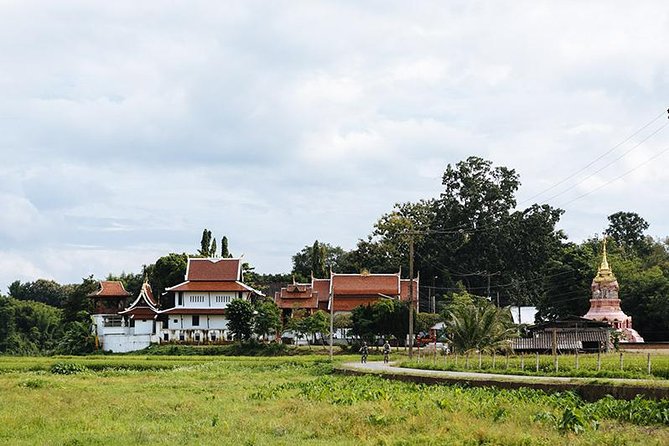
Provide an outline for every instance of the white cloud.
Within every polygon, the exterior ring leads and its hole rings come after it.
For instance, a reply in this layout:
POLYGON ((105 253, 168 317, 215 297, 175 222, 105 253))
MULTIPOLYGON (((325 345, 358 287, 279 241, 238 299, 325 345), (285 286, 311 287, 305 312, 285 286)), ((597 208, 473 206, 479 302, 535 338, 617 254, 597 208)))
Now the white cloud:
MULTIPOLYGON (((0 4, 0 193, 0 239, 16 266, 5 261, 1 281, 45 275, 64 282, 77 281, 91 271, 97 275, 133 269, 165 252, 196 249, 203 226, 230 238, 232 252, 243 252, 260 271, 288 271, 292 254, 315 239, 351 247, 394 202, 437 196, 445 166, 475 154, 516 169, 521 175, 520 202, 573 174, 665 109, 669 12, 659 0, 629 6, 622 2, 429 2, 424 4, 361 2, 224 2, 116 2, 112 3, 23 1, 0 4)), ((667 129, 583 183, 578 182, 644 138, 639 135, 564 184, 535 198, 539 201, 569 188, 550 204, 568 203, 562 225, 575 240, 603 230, 608 213, 624 210, 636 211, 650 222, 653 235, 669 234, 662 210, 669 204, 661 192, 669 179, 661 156, 598 192, 573 200, 653 157, 669 144, 667 129)))

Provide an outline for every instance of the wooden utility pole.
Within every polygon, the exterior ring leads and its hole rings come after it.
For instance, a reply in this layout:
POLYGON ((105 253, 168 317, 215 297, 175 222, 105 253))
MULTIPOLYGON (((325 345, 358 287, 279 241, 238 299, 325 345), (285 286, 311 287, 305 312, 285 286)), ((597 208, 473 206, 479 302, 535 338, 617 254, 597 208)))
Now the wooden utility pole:
POLYGON ((414 301, 413 283, 414 254, 414 236, 413 232, 409 232, 409 279, 410 277, 409 286, 409 353, 409 358, 412 359, 413 357, 414 325, 413 326, 414 310, 414 301))
MULTIPOLYGON (((330 325, 329 354, 329 358, 331 362, 333 359, 333 341, 334 319, 334 296, 331 290, 330 297, 330 325)), ((332 274, 331 279, 332 281, 332 274)))

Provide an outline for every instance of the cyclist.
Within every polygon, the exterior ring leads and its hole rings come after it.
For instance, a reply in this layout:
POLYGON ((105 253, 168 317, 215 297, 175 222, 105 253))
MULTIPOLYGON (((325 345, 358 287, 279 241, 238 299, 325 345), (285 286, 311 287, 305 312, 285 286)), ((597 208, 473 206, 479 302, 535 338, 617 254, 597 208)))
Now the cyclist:
POLYGON ((389 360, 389 356, 391 351, 391 347, 388 341, 389 340, 386 340, 383 346, 384 363, 387 364, 388 364, 389 360))
POLYGON ((359 351, 361 354, 361 363, 365 364, 367 361, 368 351, 368 347, 366 342, 363 342, 362 346, 360 347, 359 351))

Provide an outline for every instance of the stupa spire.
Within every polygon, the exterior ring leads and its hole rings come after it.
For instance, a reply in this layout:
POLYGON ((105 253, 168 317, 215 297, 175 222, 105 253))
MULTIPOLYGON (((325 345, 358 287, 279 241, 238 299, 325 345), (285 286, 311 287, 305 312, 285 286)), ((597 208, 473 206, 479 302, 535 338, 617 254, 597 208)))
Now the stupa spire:
POLYGON ((594 280, 596 282, 608 282, 615 281, 616 279, 608 263, 606 246, 607 244, 607 239, 606 234, 603 239, 602 260, 598 270, 597 275, 594 280))

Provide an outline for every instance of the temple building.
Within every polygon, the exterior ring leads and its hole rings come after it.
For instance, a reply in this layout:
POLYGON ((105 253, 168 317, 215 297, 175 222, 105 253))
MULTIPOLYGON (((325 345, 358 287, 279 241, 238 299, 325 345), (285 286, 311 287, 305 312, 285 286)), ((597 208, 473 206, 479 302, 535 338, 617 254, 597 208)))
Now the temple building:
POLYGON ((591 289, 592 297, 590 300, 590 309, 583 318, 608 323, 621 334, 621 342, 644 342, 643 338, 632 328, 632 318, 624 313, 620 307, 619 290, 619 285, 615 276, 608 263, 606 248, 606 238, 604 238, 603 245, 603 253, 602 260, 596 275, 592 282, 591 289))
MULTIPOLYGON (((371 305, 383 299, 389 299, 409 301, 409 279, 402 279, 400 273, 378 274, 367 273, 357 274, 339 274, 331 272, 329 279, 317 279, 312 277, 311 283, 292 283, 275 294, 275 302, 287 317, 295 310, 305 310, 308 314, 312 314, 318 310, 330 311, 332 304, 334 313, 344 313, 349 312, 358 306, 371 305)), ((418 311, 418 292, 419 278, 413 280, 413 297, 416 308, 418 311)))

